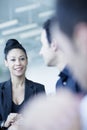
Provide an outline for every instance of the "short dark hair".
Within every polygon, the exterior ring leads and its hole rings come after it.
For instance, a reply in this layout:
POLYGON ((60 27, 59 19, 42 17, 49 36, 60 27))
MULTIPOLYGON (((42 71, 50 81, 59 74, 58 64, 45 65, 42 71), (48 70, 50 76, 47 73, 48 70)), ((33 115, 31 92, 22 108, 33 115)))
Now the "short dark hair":
POLYGON ((62 31, 66 33, 69 37, 72 37, 73 36, 73 32, 76 25, 81 22, 87 22, 87 0, 57 0, 56 7, 56 14, 58 22, 59 25, 62 31))
POLYGON ((52 41, 52 40, 50 28, 51 28, 51 19, 48 19, 48 20, 44 22, 43 27, 43 29, 45 29, 48 42, 49 42, 50 45, 52 41))
POLYGON ((27 59, 27 54, 25 48, 15 39, 9 39, 6 43, 6 45, 4 49, 5 58, 7 61, 7 56, 10 50, 14 49, 18 49, 16 48, 21 49, 25 54, 27 59))

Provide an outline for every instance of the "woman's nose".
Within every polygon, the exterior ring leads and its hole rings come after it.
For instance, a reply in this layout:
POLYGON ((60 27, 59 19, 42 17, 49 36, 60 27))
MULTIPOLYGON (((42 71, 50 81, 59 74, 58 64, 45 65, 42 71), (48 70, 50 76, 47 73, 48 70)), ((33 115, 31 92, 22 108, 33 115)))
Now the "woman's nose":
POLYGON ((16 62, 17 65, 21 64, 20 63, 20 59, 17 59, 16 62))

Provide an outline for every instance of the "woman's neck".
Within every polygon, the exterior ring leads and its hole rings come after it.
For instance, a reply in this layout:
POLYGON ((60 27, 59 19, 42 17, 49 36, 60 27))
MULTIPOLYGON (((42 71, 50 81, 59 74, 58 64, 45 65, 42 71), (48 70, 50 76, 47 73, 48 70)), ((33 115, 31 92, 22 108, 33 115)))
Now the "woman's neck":
POLYGON ((21 76, 23 77, 11 77, 12 83, 12 87, 16 87, 16 88, 24 86, 25 80, 25 76, 21 76))

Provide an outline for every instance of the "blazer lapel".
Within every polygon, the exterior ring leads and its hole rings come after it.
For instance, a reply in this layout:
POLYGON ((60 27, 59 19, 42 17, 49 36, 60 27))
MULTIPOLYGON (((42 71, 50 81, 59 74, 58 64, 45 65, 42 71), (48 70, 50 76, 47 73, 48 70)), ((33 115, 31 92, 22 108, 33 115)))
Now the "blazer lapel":
POLYGON ((29 80, 25 79, 25 100, 27 100, 34 95, 35 95, 36 91, 36 90, 33 83, 29 80))

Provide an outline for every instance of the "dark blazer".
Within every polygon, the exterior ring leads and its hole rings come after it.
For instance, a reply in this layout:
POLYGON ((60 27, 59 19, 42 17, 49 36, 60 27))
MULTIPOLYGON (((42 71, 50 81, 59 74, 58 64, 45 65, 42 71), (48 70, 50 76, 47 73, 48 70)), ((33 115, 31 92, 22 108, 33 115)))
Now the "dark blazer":
POLYGON ((57 89, 61 87, 63 87, 67 88, 76 93, 80 93, 81 92, 82 94, 83 91, 78 83, 74 78, 73 75, 68 68, 69 67, 66 67, 60 72, 59 77, 60 77, 56 84, 56 89, 57 89))
MULTIPOLYGON (((6 120, 7 116, 11 113, 12 103, 12 85, 11 80, 8 80, 8 81, 1 83, 0 84, 0 127, 3 120, 6 120)), ((43 85, 39 83, 37 83, 27 79, 25 79, 25 98, 24 102, 25 102, 31 98, 32 97, 40 93, 45 92, 45 88, 44 85, 43 85)))

